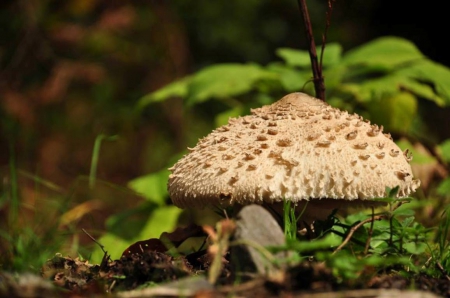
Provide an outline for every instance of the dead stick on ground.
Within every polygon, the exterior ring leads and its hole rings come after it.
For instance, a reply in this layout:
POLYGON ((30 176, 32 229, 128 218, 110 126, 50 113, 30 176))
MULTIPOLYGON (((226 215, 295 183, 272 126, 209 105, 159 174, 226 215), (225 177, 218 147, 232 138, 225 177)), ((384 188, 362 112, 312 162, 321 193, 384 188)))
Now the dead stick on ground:
POLYGON ((385 218, 385 216, 383 215, 378 215, 380 216, 375 216, 360 222, 351 228, 346 238, 333 253, 334 254, 341 250, 350 240, 356 230, 365 224, 370 222, 374 222, 376 220, 380 220, 385 218))

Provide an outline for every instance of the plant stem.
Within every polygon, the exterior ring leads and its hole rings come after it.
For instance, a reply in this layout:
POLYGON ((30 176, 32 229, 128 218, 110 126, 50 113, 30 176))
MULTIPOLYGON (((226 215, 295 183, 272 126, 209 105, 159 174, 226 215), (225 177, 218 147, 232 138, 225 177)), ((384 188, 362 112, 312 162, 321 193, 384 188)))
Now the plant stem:
POLYGON ((9 145, 10 153, 9 163, 10 177, 10 186, 11 184, 10 192, 11 190, 10 197, 11 207, 10 217, 10 221, 11 227, 15 225, 18 217, 20 201, 19 203, 19 196, 17 176, 17 169, 16 162, 15 147, 12 141, 9 145))
POLYGON ((89 177, 89 186, 91 190, 95 185, 97 169, 100 151, 101 143, 104 140, 112 141, 117 140, 118 136, 116 135, 111 136, 107 136, 103 134, 99 134, 101 135, 98 135, 95 141, 92 156, 90 172, 89 177))
POLYGON ((324 78, 323 78, 321 65, 319 63, 316 48, 315 42, 313 36, 312 27, 307 6, 306 4, 306 0, 298 0, 299 8, 303 17, 305 28, 307 38, 309 43, 309 51, 311 62, 315 92, 316 97, 324 101, 325 101, 325 91, 324 78))

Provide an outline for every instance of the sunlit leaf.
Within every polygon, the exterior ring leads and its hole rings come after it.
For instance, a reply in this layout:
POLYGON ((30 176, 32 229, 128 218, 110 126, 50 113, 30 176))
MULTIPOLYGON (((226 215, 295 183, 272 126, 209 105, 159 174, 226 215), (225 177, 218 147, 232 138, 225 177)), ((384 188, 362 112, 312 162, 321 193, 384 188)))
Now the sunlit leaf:
POLYGON ((270 80, 277 79, 278 75, 272 72, 268 71, 256 64, 220 64, 207 67, 195 74, 188 87, 188 93, 187 104, 191 105, 205 101, 214 98, 224 98, 236 96, 247 93, 253 89, 255 84, 256 83, 261 80, 270 80))
POLYGON ((186 77, 184 78, 169 84, 162 88, 152 93, 146 95, 139 100, 138 104, 138 108, 143 108, 148 105, 152 103, 163 101, 171 97, 180 97, 185 98, 187 95, 187 87, 190 81, 191 81, 191 77, 186 77))
POLYGON ((438 146, 441 158, 442 158, 442 160, 448 163, 450 163, 450 139, 448 139, 446 140, 438 146))
POLYGON ((157 209, 152 213, 147 222, 143 228, 138 235, 138 239, 158 238, 163 232, 171 231, 175 229, 178 218, 182 211, 182 210, 174 206, 164 206, 157 209))
POLYGON ((413 63, 407 67, 398 71, 399 74, 404 75, 417 80, 425 84, 428 84, 433 90, 436 95, 432 98, 426 97, 441 106, 450 105, 450 69, 440 64, 427 59, 423 59, 413 63))
POLYGON ((409 129, 413 120, 417 113, 417 98, 408 92, 401 92, 392 96, 384 97, 378 101, 373 101, 367 106, 371 116, 371 118, 374 122, 385 126, 387 130, 395 132, 407 132, 409 129))
MULTIPOLYGON (((182 210, 174 206, 165 206, 156 209, 151 213, 149 213, 148 219, 143 228, 139 231, 134 231, 135 235, 135 239, 125 239, 117 235, 111 231, 98 239, 99 243, 103 245, 105 250, 110 254, 113 260, 120 258, 121 255, 124 250, 133 243, 144 239, 157 238, 164 232, 170 231, 174 230, 178 219, 178 217, 182 210)), ((103 256, 103 253, 99 246, 95 246, 90 261, 94 263, 100 263, 103 256)))
MULTIPOLYGON (((310 68, 311 61, 310 56, 308 51, 299 50, 288 48, 280 48, 276 50, 276 54, 280 57, 285 61, 287 65, 304 68, 310 68)), ((342 48, 340 44, 336 43, 330 43, 326 45, 326 46, 323 58, 322 66, 325 67, 331 66, 338 63, 340 61, 342 54, 342 48)), ((320 54, 322 49, 321 46, 317 46, 317 51, 318 59, 320 59, 320 54)))
POLYGON ((413 254, 421 254, 425 252, 427 248, 427 246, 425 243, 421 242, 411 242, 403 244, 403 247, 408 253, 413 254))
POLYGON ((268 69, 273 71, 279 74, 279 78, 284 89, 289 92, 300 91, 304 92, 305 88, 314 89, 312 78, 312 74, 310 70, 298 70, 288 66, 277 64, 272 64, 268 66, 268 69))
POLYGON ((308 52, 306 51, 293 49, 291 48, 280 48, 276 50, 276 54, 280 57, 285 61, 287 65, 305 68, 310 67, 310 57, 308 52))
MULTIPOLYGON (((341 45, 337 43, 328 43, 326 45, 322 63, 323 67, 329 67, 331 66, 339 63, 342 57, 342 52, 343 50, 341 45)), ((318 49, 320 48, 320 53, 322 49, 319 45, 318 49)), ((320 59, 320 54, 318 58, 320 59)))
POLYGON ((404 63, 410 62, 415 60, 424 58, 424 56, 412 42, 401 38, 388 36, 390 37, 382 37, 365 44, 350 51, 345 54, 342 60, 343 63, 347 65, 375 65, 384 69, 392 70, 404 63))
POLYGON ((165 169, 158 172, 136 178, 136 179, 129 181, 128 187, 132 189, 150 201, 163 206, 165 200, 168 196, 167 187, 167 183, 170 172, 165 169))
MULTIPOLYGON (((120 258, 123 250, 127 248, 130 244, 129 240, 124 239, 111 233, 108 233, 96 240, 104 246, 104 248, 113 260, 120 258)), ((104 255, 104 254, 100 247, 96 246, 95 247, 89 259, 90 262, 96 264, 100 264, 104 255)))

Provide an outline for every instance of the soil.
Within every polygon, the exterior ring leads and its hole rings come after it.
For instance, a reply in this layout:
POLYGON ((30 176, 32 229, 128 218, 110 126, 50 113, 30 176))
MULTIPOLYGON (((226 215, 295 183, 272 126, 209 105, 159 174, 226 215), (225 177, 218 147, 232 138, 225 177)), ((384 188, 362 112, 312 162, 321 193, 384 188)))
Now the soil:
MULTIPOLYGON (((0 297, 76 297, 93 296, 102 297, 107 295, 145 287, 154 286, 163 282, 168 282, 195 275, 204 275, 210 266, 210 259, 206 251, 201 251, 187 256, 173 257, 166 253, 151 251, 146 251, 140 254, 124 255, 121 259, 109 262, 105 261, 99 265, 93 265, 81 260, 57 256, 47 262, 42 271, 43 283, 51 281, 57 288, 46 287, 41 284, 37 283, 32 296, 24 295, 24 289, 20 287, 21 282, 5 274, 0 275, 0 297)), ((306 261, 287 270, 281 279, 276 281, 261 277, 252 277, 240 278, 240 283, 236 285, 236 276, 228 261, 229 253, 223 260, 223 267, 216 286, 209 289, 201 289, 196 292, 195 297, 227 297, 231 294, 240 297, 291 297, 301 294, 331 292, 360 289, 376 289, 421 290, 431 292, 444 297, 450 297, 450 281, 422 275, 409 278, 393 274, 389 275, 385 274, 366 279, 362 278, 354 281, 340 282, 334 277, 330 270, 321 263, 306 261)), ((29 283, 26 293, 33 292, 29 283)))

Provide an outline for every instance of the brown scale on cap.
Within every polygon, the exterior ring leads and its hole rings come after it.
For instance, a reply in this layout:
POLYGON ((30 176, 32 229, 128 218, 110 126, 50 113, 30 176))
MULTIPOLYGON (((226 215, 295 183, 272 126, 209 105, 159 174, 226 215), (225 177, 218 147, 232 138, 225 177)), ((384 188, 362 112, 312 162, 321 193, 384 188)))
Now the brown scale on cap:
POLYGON ((203 207, 208 205, 227 206, 235 204, 268 203, 280 202, 286 199, 298 204, 307 201, 322 203, 355 201, 364 202, 386 195, 385 188, 399 186, 399 197, 407 196, 419 187, 420 181, 413 178, 409 162, 412 157, 408 152, 402 154, 400 148, 391 140, 390 135, 382 133, 383 127, 372 124, 361 117, 332 107, 322 101, 302 93, 291 93, 273 104, 252 110, 250 115, 229 120, 228 124, 218 128, 204 138, 170 169, 171 173, 168 184, 169 193, 174 205, 181 207, 203 207))

